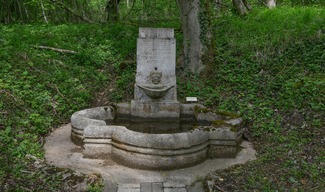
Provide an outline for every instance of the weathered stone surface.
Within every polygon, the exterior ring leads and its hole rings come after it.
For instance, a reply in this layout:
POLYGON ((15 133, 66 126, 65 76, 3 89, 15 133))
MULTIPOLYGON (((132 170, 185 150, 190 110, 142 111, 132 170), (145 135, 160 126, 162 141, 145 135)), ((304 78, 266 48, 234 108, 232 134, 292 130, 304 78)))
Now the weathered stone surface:
POLYGON ((243 119, 241 118, 237 118, 235 119, 227 120, 226 122, 232 126, 238 126, 242 124, 243 123, 243 119))
POLYGON ((205 192, 204 188, 201 182, 197 182, 192 186, 188 186, 186 187, 187 191, 188 192, 205 192))
POLYGON ((117 192, 118 188, 118 185, 112 180, 114 179, 109 178, 111 179, 108 179, 104 180, 104 187, 103 192, 117 192))
POLYGON ((85 158, 100 159, 106 159, 110 157, 111 153, 111 151, 112 147, 110 143, 91 143, 86 142, 83 146, 84 150, 83 153, 85 158))
POLYGON ((174 29, 169 29, 139 28, 139 37, 137 43, 137 66, 136 81, 134 89, 134 99, 131 103, 131 116, 138 118, 179 118, 180 114, 180 105, 177 101, 176 84, 176 76, 175 72, 176 62, 176 41, 174 37, 174 29))
POLYGON ((97 126, 101 126, 106 125, 105 121, 96 119, 90 117, 83 116, 79 114, 73 114, 71 118, 71 124, 74 129, 84 130, 87 126, 92 125, 97 126))
POLYGON ((118 103, 117 105, 116 103, 117 111, 117 118, 122 119, 130 119, 131 115, 131 107, 130 103, 118 103))
POLYGON ((163 184, 159 182, 160 183, 156 182, 154 183, 152 183, 152 192, 163 192, 163 184))
POLYGON ((212 112, 200 112, 196 114, 196 118, 198 121, 202 121, 211 122, 218 120, 222 120, 223 118, 223 116, 212 112))
POLYGON ((82 141, 84 138, 84 129, 88 126, 90 125, 95 126, 105 126, 106 124, 104 120, 113 118, 112 115, 110 107, 97 107, 95 108, 87 109, 76 112, 71 116, 71 123, 72 127, 71 136, 72 141, 77 145, 82 145, 82 141))
POLYGON ((209 158, 232 158, 236 157, 237 151, 238 151, 238 147, 236 146, 219 146, 211 145, 209 149, 209 158))
POLYGON ((180 109, 180 118, 183 120, 192 120, 192 122, 195 118, 196 120, 195 116, 195 112, 194 108, 197 107, 203 108, 205 107, 201 104, 181 104, 180 109))
POLYGON ((143 182, 145 183, 141 183, 140 186, 140 192, 152 192, 152 187, 150 182, 143 182))
POLYGON ((84 131, 84 137, 87 138, 111 138, 112 135, 116 129, 122 128, 122 126, 101 126, 89 125, 91 126, 87 126, 84 131))
POLYGON ((174 181, 176 182, 164 182, 163 184, 164 188, 184 188, 187 186, 183 183, 179 182, 174 181))
POLYGON ((118 189, 117 192, 140 192, 140 185, 138 184, 124 184, 122 185, 118 185, 118 189))
POLYGON ((174 31, 173 29, 165 28, 140 28, 139 31, 139 38, 152 38, 167 39, 174 38, 174 31))
POLYGON ((184 188, 164 188, 164 192, 186 192, 188 191, 184 188))
POLYGON ((176 41, 173 35, 173 29, 163 29, 143 28, 139 28, 140 36, 137 42, 137 66, 136 83, 141 85, 146 84, 152 84, 150 77, 150 73, 156 71, 162 73, 161 82, 159 82, 163 85, 176 85, 176 77, 175 73, 176 65, 176 41), (158 32, 161 35, 157 35, 158 32), (141 34, 147 34, 144 36, 141 34))
POLYGON ((127 151, 113 146, 112 151, 112 159, 120 164, 130 167, 135 168, 145 169, 152 170, 169 170, 182 168, 192 166, 204 161, 206 158, 207 148, 199 151, 187 154, 168 156, 160 155, 146 154, 127 151))
POLYGON ((174 119, 179 120, 180 114, 180 104, 177 102, 145 102, 137 101, 133 100, 131 103, 131 113, 133 118, 144 118, 149 119, 147 118, 154 119, 165 119, 163 118, 170 119, 174 119))
POLYGON ((226 127, 224 128, 214 128, 214 130, 209 132, 210 138, 210 139, 215 140, 231 140, 235 141, 237 138, 237 132, 234 132, 229 129, 231 128, 226 128, 226 127))
POLYGON ((164 185, 160 182, 152 182, 154 183, 148 182, 143 182, 145 183, 141 183, 140 186, 140 192, 162 192, 164 191, 163 186, 164 185))
POLYGON ((113 141, 116 141, 118 143, 127 144, 132 146, 148 148, 161 149, 168 150, 180 149, 184 149, 206 143, 209 139, 208 133, 203 131, 197 130, 190 132, 170 134, 150 134, 131 131, 126 128, 121 128, 113 134, 113 141), (132 137, 129 136, 132 135, 132 137))

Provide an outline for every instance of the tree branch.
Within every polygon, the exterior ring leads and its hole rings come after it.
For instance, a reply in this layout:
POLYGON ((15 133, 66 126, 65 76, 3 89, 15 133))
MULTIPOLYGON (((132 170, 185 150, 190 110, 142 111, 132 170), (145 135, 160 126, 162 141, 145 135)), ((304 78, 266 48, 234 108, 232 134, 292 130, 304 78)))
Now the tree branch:
POLYGON ((122 20, 126 19, 127 15, 128 17, 129 15, 132 11, 134 7, 136 0, 133 0, 133 3, 131 8, 129 12, 124 16, 122 20))
POLYGON ((90 23, 92 23, 94 22, 89 19, 84 15, 83 14, 81 15, 65 5, 63 2, 54 0, 50 0, 54 3, 56 3, 65 9, 73 15, 81 19, 82 20, 86 21, 90 23))
POLYGON ((51 47, 45 46, 36 46, 36 45, 32 47, 40 49, 45 49, 54 51, 58 52, 63 53, 78 54, 77 53, 76 51, 63 49, 51 47))

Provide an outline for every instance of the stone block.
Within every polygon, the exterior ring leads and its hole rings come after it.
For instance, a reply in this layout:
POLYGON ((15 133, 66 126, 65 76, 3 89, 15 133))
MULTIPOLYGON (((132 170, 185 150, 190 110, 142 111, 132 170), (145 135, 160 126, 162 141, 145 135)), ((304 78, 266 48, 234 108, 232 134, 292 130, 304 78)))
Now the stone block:
POLYGON ((164 192, 187 192, 186 188, 164 188, 164 192))
POLYGON ((210 138, 212 140, 231 140, 235 141, 237 138, 237 132, 234 132, 230 130, 231 129, 226 127, 224 128, 215 128, 209 132, 210 138))
POLYGON ((141 183, 140 186, 140 192, 152 192, 152 187, 150 182, 143 182, 145 183, 141 183))
POLYGON ((186 186, 184 183, 180 182, 164 182, 163 184, 164 188, 185 188, 186 186))
POLYGON ((163 186, 163 184, 159 182, 156 182, 152 183, 152 192, 163 192, 164 191, 163 186))
POLYGON ((139 38, 150 38, 167 39, 174 38, 174 30, 170 28, 140 28, 139 31, 139 38))
POLYGON ((110 143, 105 143, 107 144, 102 143, 98 144, 99 143, 84 143, 83 147, 84 149, 83 151, 84 157, 94 159, 102 159, 109 158, 109 157, 111 153, 112 147, 110 143))
POLYGON ((131 108, 130 103, 118 103, 117 105, 116 103, 117 111, 117 118, 120 119, 130 119, 131 113, 131 108))
POLYGON ((195 121, 196 119, 195 114, 195 110, 193 109, 197 106, 201 108, 204 108, 204 106, 200 104, 181 104, 180 111, 181 115, 180 113, 180 118, 183 120, 190 120, 195 121))
POLYGON ((131 105, 131 115, 134 121, 137 118, 142 119, 140 118, 152 119, 150 120, 175 119, 179 119, 180 115, 180 106, 179 102, 167 102, 169 101, 161 102, 141 102, 134 100, 132 100, 131 105))

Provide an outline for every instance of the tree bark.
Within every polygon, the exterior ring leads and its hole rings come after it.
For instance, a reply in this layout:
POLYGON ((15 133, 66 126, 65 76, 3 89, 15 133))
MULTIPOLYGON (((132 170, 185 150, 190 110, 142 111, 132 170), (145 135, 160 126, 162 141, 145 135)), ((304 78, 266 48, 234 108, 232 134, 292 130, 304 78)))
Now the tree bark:
POLYGON ((60 1, 55 0, 51 0, 51 2, 55 3, 62 7, 64 9, 69 13, 82 20, 83 21, 90 22, 88 23, 93 23, 93 21, 92 21, 85 16, 86 15, 81 14, 74 10, 69 7, 62 2, 60 1))
POLYGON ((182 24, 183 34, 184 56, 184 66, 185 70, 198 74, 204 67, 204 66, 201 60, 202 54, 202 43, 200 39, 201 32, 199 19, 200 5, 200 0, 177 0, 180 8, 180 15, 182 24))
POLYGON ((275 8, 276 6, 276 0, 265 0, 266 6, 269 8, 275 8))
POLYGON ((120 1, 121 0, 107 0, 106 5, 105 12, 106 10, 107 16, 107 21, 118 21, 119 19, 119 6, 118 8, 120 1))
POLYGON ((244 15, 248 14, 248 13, 252 8, 250 4, 249 4, 247 0, 232 0, 233 4, 237 11, 239 15, 244 15))
POLYGON ((45 23, 49 23, 48 22, 45 12, 45 9, 43 3, 43 2, 44 1, 40 0, 41 7, 42 9, 42 13, 45 23))

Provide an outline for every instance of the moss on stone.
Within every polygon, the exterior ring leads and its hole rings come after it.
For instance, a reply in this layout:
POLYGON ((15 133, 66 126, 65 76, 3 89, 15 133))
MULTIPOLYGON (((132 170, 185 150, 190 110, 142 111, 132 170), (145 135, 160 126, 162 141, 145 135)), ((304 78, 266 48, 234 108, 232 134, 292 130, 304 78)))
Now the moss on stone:
POLYGON ((216 121, 212 121, 212 125, 215 127, 220 127, 224 126, 228 127, 230 125, 228 123, 223 120, 214 120, 216 121))
POLYGON ((242 124, 237 125, 233 125, 223 120, 216 120, 212 122, 212 126, 218 128, 230 128, 230 131, 235 132, 239 131, 239 128, 240 130, 242 124))
POLYGON ((224 119, 228 120, 231 119, 239 118, 241 116, 237 114, 236 113, 224 111, 208 109, 209 108, 203 108, 199 106, 195 106, 194 109, 195 115, 198 115, 200 113, 206 113, 211 112, 224 117, 224 119))
POLYGON ((231 119, 238 118, 241 116, 237 114, 236 113, 223 111, 216 110, 216 111, 213 112, 216 113, 216 114, 224 116, 225 118, 229 117, 231 119))
POLYGON ((194 106, 194 110, 195 114, 202 113, 206 113, 211 112, 211 110, 207 108, 203 108, 199 106, 195 105, 197 106, 194 106))

